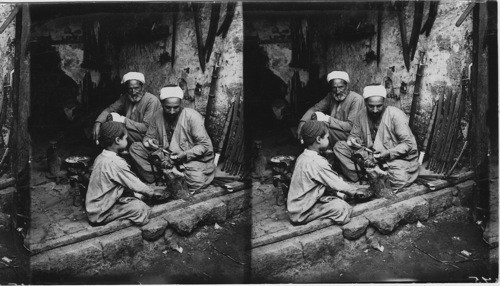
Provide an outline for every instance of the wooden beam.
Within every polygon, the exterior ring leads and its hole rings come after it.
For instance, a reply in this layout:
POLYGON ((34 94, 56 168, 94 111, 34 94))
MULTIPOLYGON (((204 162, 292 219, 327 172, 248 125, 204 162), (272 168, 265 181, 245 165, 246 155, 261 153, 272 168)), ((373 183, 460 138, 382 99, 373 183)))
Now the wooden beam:
MULTIPOLYGON (((15 71, 13 81, 14 92, 12 97, 13 119, 13 134, 11 138, 12 160, 11 171, 12 169, 12 175, 16 181, 17 190, 15 194, 13 209, 13 217, 18 218, 17 214, 29 217, 30 211, 30 194, 29 189, 30 178, 29 157, 30 143, 28 129, 28 122, 30 107, 30 55, 28 47, 30 35, 30 30, 31 24, 30 13, 28 4, 22 4, 22 7, 17 16, 16 20, 15 71)), ((19 223, 15 218, 13 222, 15 229, 19 224, 24 226, 24 223, 19 223)))
MULTIPOLYGON (((13 96, 17 97, 16 104, 14 111, 15 123, 14 127, 15 133, 15 149, 17 149, 17 163, 14 172, 18 173, 22 171, 26 168, 29 160, 29 153, 30 143, 28 129, 28 120, 30 112, 30 88, 31 84, 30 77, 30 55, 28 47, 30 35, 30 29, 31 25, 29 8, 29 4, 23 4, 22 7, 20 26, 16 26, 20 29, 19 47, 16 47, 16 54, 15 83, 17 92, 13 96)), ((19 33, 15 33, 17 38, 19 33)))
POLYGON ((0 35, 5 30, 16 16, 19 10, 19 8, 20 7, 16 6, 15 7, 11 12, 10 14, 3 23, 1 27, 0 25, 0 35))
POLYGON ((471 77, 471 87, 472 91, 471 95, 472 117, 471 132, 470 136, 472 145, 472 167, 478 177, 482 177, 487 169, 488 139, 488 128, 487 119, 489 82, 488 77, 488 48, 485 44, 485 32, 487 28, 488 11, 485 3, 476 3, 473 12, 473 65, 471 77))

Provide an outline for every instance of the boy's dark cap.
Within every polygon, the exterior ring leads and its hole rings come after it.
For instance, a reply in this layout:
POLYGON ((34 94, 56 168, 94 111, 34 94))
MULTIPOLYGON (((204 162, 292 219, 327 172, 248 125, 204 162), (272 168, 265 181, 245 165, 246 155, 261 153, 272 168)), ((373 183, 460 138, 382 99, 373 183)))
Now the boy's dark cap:
POLYGON ((105 142, 110 142, 112 143, 117 137, 121 137, 126 131, 125 127, 122 123, 118 122, 110 121, 108 121, 101 124, 99 135, 99 141, 104 143, 105 142))
POLYGON ((322 136, 325 134, 326 128, 325 124, 322 122, 314 120, 310 120, 310 121, 305 122, 301 130, 301 135, 305 145, 307 146, 311 145, 315 141, 318 136, 322 136))

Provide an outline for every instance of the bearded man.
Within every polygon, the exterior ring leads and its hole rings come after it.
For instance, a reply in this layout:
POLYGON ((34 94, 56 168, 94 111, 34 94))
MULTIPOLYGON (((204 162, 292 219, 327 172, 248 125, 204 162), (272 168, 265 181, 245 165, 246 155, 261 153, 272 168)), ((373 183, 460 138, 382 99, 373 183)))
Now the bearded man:
POLYGON ((160 97, 162 109, 157 111, 142 142, 136 142, 132 144, 129 150, 139 176, 148 183, 154 182, 154 176, 150 161, 150 155, 159 147, 171 151, 170 158, 176 166, 182 165, 184 179, 188 188, 191 192, 199 190, 206 187, 212 182, 215 172, 213 145, 204 126, 204 121, 202 116, 194 109, 182 107, 183 91, 179 86, 167 87, 161 89, 160 97))
POLYGON ((319 102, 312 107, 305 113, 300 121, 297 131, 299 138, 301 137, 301 131, 304 123, 310 120, 314 113, 317 120, 325 123, 329 130, 330 148, 338 141, 346 140, 352 128, 356 115, 363 107, 363 97, 357 93, 350 90, 349 86, 350 82, 349 75, 343 71, 333 71, 327 75, 327 80, 332 90, 319 102))
POLYGON ((352 159, 352 155, 365 147, 375 149, 373 157, 376 162, 366 161, 365 167, 375 167, 375 163, 386 163, 388 167, 387 173, 392 189, 397 190, 409 186, 418 176, 419 167, 417 145, 415 138, 410 129, 408 123, 408 119, 404 112, 397 108, 392 106, 385 106, 386 90, 384 86, 380 85, 372 85, 364 88, 363 96, 365 99, 366 109, 363 109, 357 116, 350 134, 346 141, 341 141, 337 142, 334 148, 334 153, 340 164, 343 174, 352 181, 357 181, 358 177, 354 163, 352 159))
POLYGON ((101 124, 109 120, 125 124, 128 134, 128 143, 141 142, 149 126, 149 122, 153 117, 154 113, 161 108, 160 102, 156 96, 144 90, 145 78, 143 74, 138 72, 130 72, 124 75, 121 82, 125 89, 125 93, 120 96, 118 100, 105 109, 97 118, 93 130, 93 139, 98 145, 98 138, 101 124))

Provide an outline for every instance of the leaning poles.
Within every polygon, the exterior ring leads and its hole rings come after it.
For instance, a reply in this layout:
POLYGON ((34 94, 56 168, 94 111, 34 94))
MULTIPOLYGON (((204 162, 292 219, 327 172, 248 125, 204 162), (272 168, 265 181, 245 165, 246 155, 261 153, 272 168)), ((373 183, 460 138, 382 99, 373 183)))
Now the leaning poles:
POLYGON ((410 128, 415 134, 414 126, 415 118, 417 110, 417 106, 420 98, 420 91, 423 74, 426 65, 423 63, 424 59, 425 52, 421 51, 423 52, 420 52, 420 59, 417 70, 412 101, 409 122, 410 128))
POLYGON ((426 134, 421 150, 419 157, 419 165, 422 165, 425 156, 430 138, 431 137, 437 112, 437 108, 438 106, 436 102, 433 107, 432 113, 428 126, 426 134))
MULTIPOLYGON (((464 153, 464 151, 467 146, 467 138, 464 138, 465 142, 462 147, 457 159, 454 161, 453 159, 456 154, 461 128, 461 122, 465 109, 468 93, 468 80, 464 74, 462 81, 462 88, 461 92, 454 92, 450 89, 447 89, 446 99, 443 99, 444 93, 441 94, 436 111, 433 110, 433 114, 431 118, 431 123, 434 117, 436 121, 433 128, 431 144, 427 169, 435 172, 439 174, 445 174, 445 178, 451 175, 464 153)), ((429 125, 427 135, 432 127, 429 125)))

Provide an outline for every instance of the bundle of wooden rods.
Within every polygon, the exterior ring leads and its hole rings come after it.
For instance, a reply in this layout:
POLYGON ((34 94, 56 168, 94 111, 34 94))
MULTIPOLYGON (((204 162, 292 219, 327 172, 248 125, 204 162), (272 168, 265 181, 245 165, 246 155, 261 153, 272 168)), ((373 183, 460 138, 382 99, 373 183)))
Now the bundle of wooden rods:
MULTIPOLYGON (((225 158, 222 170, 231 175, 240 175, 245 172, 245 166, 244 162, 245 148, 243 116, 243 105, 240 98, 240 95, 237 95, 226 119, 225 129, 229 131, 227 135, 227 142, 223 151, 222 156, 225 158)), ((220 139, 224 141, 224 138, 220 139)))
POLYGON ((454 164, 453 160, 456 152, 458 137, 461 131, 460 123, 464 112, 468 89, 469 80, 464 76, 462 80, 462 91, 459 93, 454 93, 448 88, 446 95, 442 93, 437 104, 436 113, 431 144, 428 151, 429 156, 427 168, 436 173, 444 173, 448 174, 454 164))

